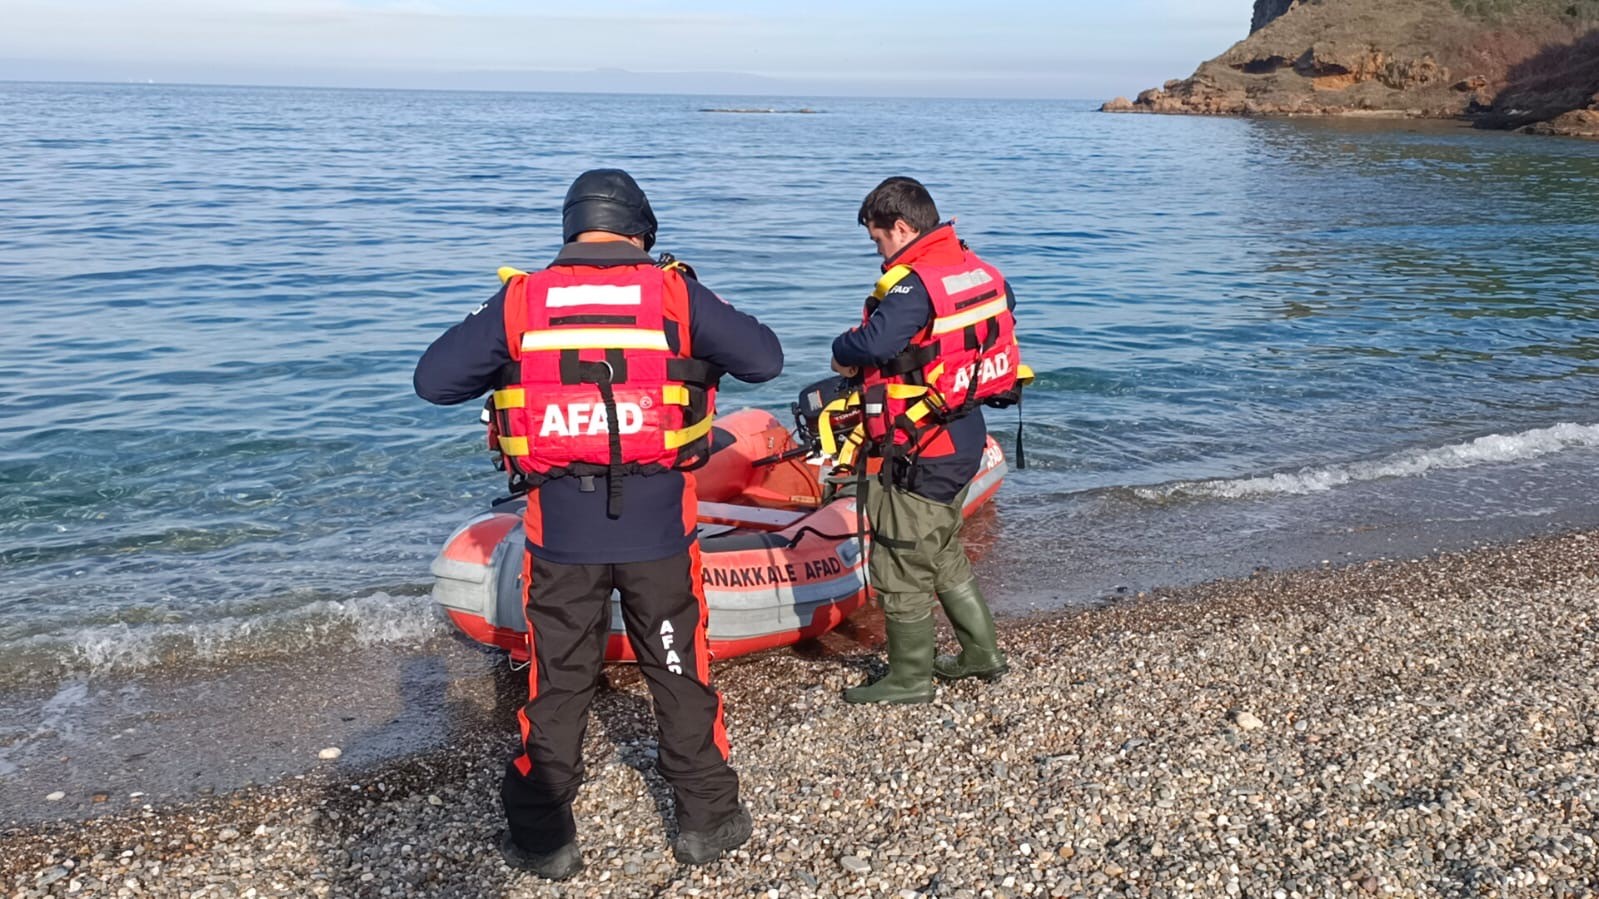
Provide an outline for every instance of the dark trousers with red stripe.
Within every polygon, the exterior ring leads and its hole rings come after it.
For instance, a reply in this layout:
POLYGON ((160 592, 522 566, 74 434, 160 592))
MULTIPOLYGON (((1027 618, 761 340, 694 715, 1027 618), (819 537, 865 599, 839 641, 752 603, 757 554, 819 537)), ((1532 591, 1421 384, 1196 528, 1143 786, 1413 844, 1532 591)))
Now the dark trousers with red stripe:
POLYGON ((689 551, 666 559, 638 563, 574 565, 553 563, 528 556, 526 609, 532 653, 529 698, 518 714, 524 750, 507 768, 501 794, 511 834, 520 847, 535 852, 550 852, 575 838, 576 830, 571 808, 583 778, 582 747, 610 628, 610 598, 614 587, 620 594, 627 635, 653 698, 660 735, 658 769, 673 789, 681 831, 709 831, 737 812, 738 779, 729 762, 720 695, 711 687, 699 547, 696 543, 689 551))

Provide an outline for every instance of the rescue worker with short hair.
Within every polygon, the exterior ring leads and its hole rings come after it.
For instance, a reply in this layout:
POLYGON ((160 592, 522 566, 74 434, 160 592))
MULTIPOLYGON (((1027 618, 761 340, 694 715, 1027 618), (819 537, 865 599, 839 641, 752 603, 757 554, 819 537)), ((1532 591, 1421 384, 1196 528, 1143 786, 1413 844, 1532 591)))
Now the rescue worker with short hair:
POLYGON ((869 565, 871 583, 884 610, 889 673, 873 683, 846 689, 843 698, 852 703, 923 703, 933 698, 933 676, 948 680, 977 677, 993 680, 1009 669, 998 646, 992 615, 978 588, 960 539, 966 490, 981 464, 988 438, 981 403, 1014 386, 1021 369, 1014 336, 1014 294, 999 271, 970 252, 950 223, 943 223, 928 190, 913 178, 887 178, 866 197, 857 216, 885 263, 860 325, 838 336, 832 345, 834 371, 861 379, 863 411, 873 452, 883 456, 883 478, 870 484, 864 503, 873 536, 869 565), (934 605, 941 605, 959 640, 960 654, 935 657, 934 605))
POLYGON ((672 849, 679 862, 704 865, 748 840, 753 822, 738 797, 738 777, 729 764, 721 696, 711 685, 693 469, 709 455, 716 380, 724 373, 749 383, 772 379, 782 371, 783 351, 773 331, 704 288, 681 263, 657 264, 649 255, 658 224, 643 190, 622 170, 600 169, 580 174, 564 197, 563 246, 547 269, 529 274, 512 271, 500 293, 433 342, 416 365, 416 393, 436 405, 466 402, 493 389, 494 415, 506 461, 534 487, 526 494, 524 579, 530 650, 529 697, 517 714, 524 751, 506 768, 501 794, 509 828, 499 848, 510 865, 552 879, 568 879, 584 867, 571 806, 584 775, 581 750, 609 631, 612 590, 619 591, 628 639, 653 697, 659 731, 659 771, 673 788, 679 832, 672 849))

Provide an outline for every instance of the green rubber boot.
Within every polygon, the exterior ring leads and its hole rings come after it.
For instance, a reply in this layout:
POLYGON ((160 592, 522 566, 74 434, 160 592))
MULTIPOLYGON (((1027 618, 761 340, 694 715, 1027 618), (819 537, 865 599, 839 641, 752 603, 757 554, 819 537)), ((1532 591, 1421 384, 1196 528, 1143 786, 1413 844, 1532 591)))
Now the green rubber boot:
POLYGON ((929 614, 918 621, 908 622, 887 619, 885 625, 890 673, 871 684, 849 688, 843 692, 843 698, 849 703, 877 703, 916 704, 930 702, 935 694, 931 676, 933 660, 936 647, 933 616, 929 614))
POLYGON ((974 579, 954 588, 940 592, 938 598, 954 630, 961 648, 959 656, 939 655, 933 663, 933 673, 942 680, 956 680, 978 676, 990 682, 996 680, 1009 670, 1008 662, 997 646, 997 637, 991 612, 983 598, 974 579))

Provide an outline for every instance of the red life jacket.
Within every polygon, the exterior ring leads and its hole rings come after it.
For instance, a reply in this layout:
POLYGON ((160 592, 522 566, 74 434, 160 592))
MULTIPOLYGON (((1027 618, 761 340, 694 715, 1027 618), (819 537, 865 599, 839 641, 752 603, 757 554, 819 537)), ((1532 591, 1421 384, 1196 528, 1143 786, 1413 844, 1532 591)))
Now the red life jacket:
POLYGON ((691 358, 688 287, 678 272, 643 263, 624 266, 556 266, 531 274, 516 273, 506 281, 505 308, 506 337, 515 372, 512 384, 493 392, 499 446, 513 469, 535 485, 554 477, 608 475, 613 515, 618 515, 621 475, 698 468, 709 456, 717 373, 710 364, 691 358), (667 341, 668 322, 675 323, 679 342, 675 353, 667 341))
POLYGON ((863 374, 862 400, 868 437, 875 443, 924 447, 941 426, 983 404, 1010 406, 1019 398, 1020 354, 1003 274, 970 252, 947 223, 919 238, 885 266, 885 273, 866 302, 865 321, 897 283, 913 272, 919 277, 931 298, 932 316, 903 352, 881 367, 868 367, 863 374))

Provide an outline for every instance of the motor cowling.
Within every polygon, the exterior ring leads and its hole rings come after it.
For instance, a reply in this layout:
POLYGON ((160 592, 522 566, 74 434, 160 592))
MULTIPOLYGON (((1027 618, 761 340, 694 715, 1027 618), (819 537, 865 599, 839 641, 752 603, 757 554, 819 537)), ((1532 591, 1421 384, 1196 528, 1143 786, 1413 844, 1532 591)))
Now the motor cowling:
POLYGON ((829 410, 829 405, 848 397, 858 389, 852 378, 834 375, 809 384, 799 392, 798 398, 791 406, 800 443, 806 445, 817 443, 823 430, 822 420, 825 415, 833 432, 842 434, 850 432, 860 423, 861 411, 858 405, 851 404, 848 408, 829 410))

